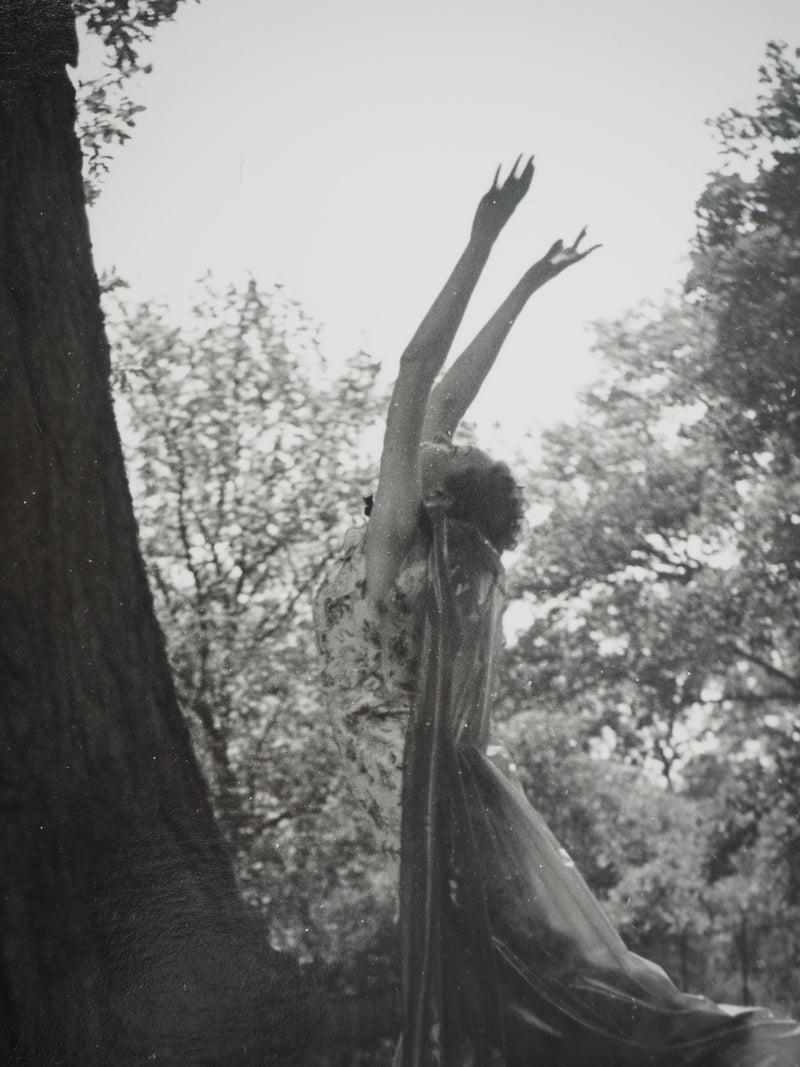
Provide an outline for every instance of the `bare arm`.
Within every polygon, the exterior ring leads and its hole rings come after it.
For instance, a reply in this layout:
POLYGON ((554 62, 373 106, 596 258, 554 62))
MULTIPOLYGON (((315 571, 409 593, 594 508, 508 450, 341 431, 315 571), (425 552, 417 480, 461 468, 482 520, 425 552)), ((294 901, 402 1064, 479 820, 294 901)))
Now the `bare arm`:
POLYGON ((598 245, 581 251, 580 244, 585 234, 585 228, 570 247, 564 249, 562 241, 556 242, 544 257, 530 268, 487 323, 431 392, 422 432, 422 440, 431 440, 437 434, 452 436, 492 367, 513 324, 534 292, 569 266, 583 259, 598 245))
POLYGON ((366 552, 367 593, 372 598, 379 601, 388 590, 416 533, 421 495, 418 454, 430 391, 446 359, 470 297, 481 274, 495 240, 529 187, 533 176, 533 162, 530 158, 517 177, 519 160, 503 184, 498 184, 499 168, 492 187, 479 203, 468 244, 447 281, 401 357, 399 374, 391 397, 382 452, 378 486, 367 535, 366 552))

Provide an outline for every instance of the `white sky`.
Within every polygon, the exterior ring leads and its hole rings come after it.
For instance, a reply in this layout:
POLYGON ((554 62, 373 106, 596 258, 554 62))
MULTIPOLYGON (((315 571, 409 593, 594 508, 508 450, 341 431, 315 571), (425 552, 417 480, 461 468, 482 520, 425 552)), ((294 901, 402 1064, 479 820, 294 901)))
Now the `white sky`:
POLYGON ((141 295, 183 304, 195 279, 210 270, 221 284, 252 272, 264 287, 278 280, 324 325, 333 356, 364 346, 393 375, 398 356, 462 249, 477 201, 501 162, 510 164, 521 151, 537 155, 535 184, 495 249, 460 338, 464 344, 527 267, 557 237, 571 238, 585 222, 603 248, 536 296, 515 329, 474 414, 482 425, 500 422, 508 439, 566 414, 577 383, 592 378, 589 321, 612 317, 680 282, 694 225, 693 204, 719 159, 707 118, 753 101, 768 39, 800 43, 798 0, 673 0, 669 5, 630 0, 335 0, 205 0, 182 5, 173 24, 161 26, 145 58, 155 65, 134 95, 146 107, 127 146, 119 152, 91 220, 98 269, 115 265, 141 295))

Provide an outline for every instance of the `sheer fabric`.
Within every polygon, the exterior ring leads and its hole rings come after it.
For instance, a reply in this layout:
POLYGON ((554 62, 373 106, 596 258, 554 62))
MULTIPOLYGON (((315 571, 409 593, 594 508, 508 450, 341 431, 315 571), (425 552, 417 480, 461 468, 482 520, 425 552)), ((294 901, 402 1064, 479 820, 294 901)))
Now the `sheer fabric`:
POLYGON ((497 554, 478 532, 431 509, 432 540, 412 549, 384 609, 379 612, 365 597, 364 530, 352 532, 338 561, 328 571, 314 601, 315 622, 323 658, 329 713, 347 771, 345 779, 369 814, 388 866, 393 867, 400 850, 400 901, 404 1026, 396 1063, 408 1067, 489 1067, 797 1067, 800 1063, 800 1031, 795 1023, 755 1010, 732 1016, 706 999, 681 993, 659 967, 628 951, 557 840, 521 792, 486 756, 504 603, 503 571, 497 554))
POLYGON ((706 999, 679 992, 662 969, 627 950, 568 857, 517 786, 508 781, 485 755, 503 592, 501 563, 477 532, 433 513, 433 544, 430 555, 418 693, 409 723, 405 759, 401 861, 401 925, 403 957, 404 1029, 398 1060, 406 1067, 506 1064, 557 1067, 658 1065, 662 1067, 793 1067, 800 1062, 800 1028, 758 1009, 733 1016, 706 999))

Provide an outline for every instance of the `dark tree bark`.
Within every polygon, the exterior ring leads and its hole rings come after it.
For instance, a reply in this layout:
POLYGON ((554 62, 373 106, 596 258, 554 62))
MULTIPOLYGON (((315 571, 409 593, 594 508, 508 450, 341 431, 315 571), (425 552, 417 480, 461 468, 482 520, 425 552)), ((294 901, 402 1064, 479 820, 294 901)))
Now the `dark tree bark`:
POLYGON ((295 969, 268 947, 265 932, 242 903, 178 706, 142 563, 108 383, 109 362, 83 200, 80 153, 74 131, 74 94, 63 65, 75 59, 74 27, 69 1, 3 0, 0 21, 0 663, 0 1062, 40 1064, 243 1064, 294 1061, 297 989, 295 969))

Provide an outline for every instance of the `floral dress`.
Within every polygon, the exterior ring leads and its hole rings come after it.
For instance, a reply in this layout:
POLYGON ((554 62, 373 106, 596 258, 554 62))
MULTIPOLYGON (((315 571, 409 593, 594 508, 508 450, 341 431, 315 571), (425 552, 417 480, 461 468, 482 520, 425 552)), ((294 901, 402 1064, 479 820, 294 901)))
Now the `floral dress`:
POLYGON ((314 619, 318 644, 323 660, 323 680, 326 691, 326 709, 345 765, 347 786, 370 817, 380 848, 394 856, 399 852, 400 806, 404 736, 417 678, 421 621, 419 603, 426 579, 426 552, 420 544, 412 548, 381 611, 366 596, 365 549, 366 525, 347 534, 341 555, 329 565, 314 598, 314 619))

